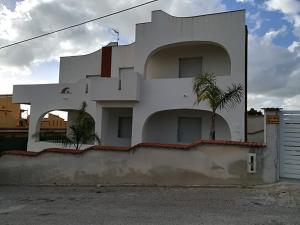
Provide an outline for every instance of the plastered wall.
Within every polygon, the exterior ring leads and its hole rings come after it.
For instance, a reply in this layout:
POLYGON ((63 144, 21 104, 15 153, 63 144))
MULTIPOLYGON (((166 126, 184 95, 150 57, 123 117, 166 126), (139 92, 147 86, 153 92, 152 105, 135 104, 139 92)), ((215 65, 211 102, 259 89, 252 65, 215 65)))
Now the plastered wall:
POLYGON ((44 152, 34 156, 12 155, 2 155, 0 158, 0 184, 37 184, 64 185, 68 184, 93 185, 97 184, 110 185, 135 184, 140 185, 196 185, 219 184, 257 184, 264 183, 262 175, 263 168, 262 153, 264 148, 260 147, 225 145, 200 145, 187 149, 166 148, 158 147, 137 147, 129 151, 121 150, 90 150, 81 154, 44 152), (249 151, 257 153, 257 173, 251 174, 247 172, 247 156, 249 151))
MULTIPOLYGON (((230 65, 231 65, 229 57, 225 50, 218 46, 204 43, 193 42, 188 44, 180 44, 172 46, 167 47, 163 49, 159 50, 150 57, 146 65, 146 73, 145 77, 148 79, 163 78, 179 78, 179 59, 183 58, 202 57, 202 72, 208 72, 213 73, 217 76, 230 76, 230 65)), ((194 75, 200 75, 199 73, 194 75)))
MULTIPOLYGON (((143 131, 143 142, 173 143, 178 143, 178 117, 191 118, 201 118, 201 137, 198 139, 209 139, 210 126, 211 120, 210 112, 206 111, 190 110, 186 110, 168 110, 156 113, 151 116, 147 121, 144 126, 143 131)), ((230 131, 228 126, 224 119, 221 116, 217 115, 216 120, 216 138, 220 140, 230 140, 230 131)))

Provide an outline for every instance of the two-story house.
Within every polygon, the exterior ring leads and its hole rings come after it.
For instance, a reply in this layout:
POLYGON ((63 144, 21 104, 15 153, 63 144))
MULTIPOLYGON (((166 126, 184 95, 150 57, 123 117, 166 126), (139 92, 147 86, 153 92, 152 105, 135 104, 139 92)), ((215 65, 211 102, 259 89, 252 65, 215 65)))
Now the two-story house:
MULTIPOLYGON (((31 108, 28 149, 38 151, 55 144, 40 141, 31 135, 40 130, 40 122, 45 114, 53 110, 68 110, 69 124, 72 124, 72 119, 83 101, 88 104, 87 111, 93 118, 95 122, 95 130, 102 140, 102 145, 125 146, 130 146, 143 142, 168 143, 191 143, 199 139, 208 139, 210 127, 210 109, 206 102, 195 104, 195 96, 192 89, 193 78, 204 72, 213 72, 217 78, 217 85, 224 89, 233 82, 242 84, 246 91, 247 61, 247 30, 245 24, 245 10, 189 17, 176 17, 169 15, 162 11, 153 11, 151 22, 136 24, 135 42, 128 45, 120 46, 116 43, 112 43, 93 53, 86 55, 66 57, 60 59, 59 84, 31 85, 14 85, 14 102, 31 104, 31 108)), ((243 141, 245 136, 246 94, 241 102, 233 111, 218 111, 216 122, 216 139, 243 141)))

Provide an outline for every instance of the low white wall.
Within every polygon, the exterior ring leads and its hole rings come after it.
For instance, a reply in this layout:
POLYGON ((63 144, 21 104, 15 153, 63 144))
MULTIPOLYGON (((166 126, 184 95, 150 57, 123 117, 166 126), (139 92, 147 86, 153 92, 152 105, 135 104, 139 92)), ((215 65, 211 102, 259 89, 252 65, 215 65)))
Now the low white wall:
POLYGON ((124 184, 153 185, 196 185, 219 184, 258 184, 264 182, 262 176, 263 165, 260 158, 263 148, 258 148, 245 146, 223 145, 199 145, 188 150, 171 148, 167 149, 159 147, 137 147, 131 151, 101 150, 90 150, 80 154, 44 152, 34 156, 28 156, 4 154, 0 158, 0 184, 97 184, 117 185, 124 184), (251 174, 247 173, 247 159, 249 151, 258 153, 257 174, 251 174))

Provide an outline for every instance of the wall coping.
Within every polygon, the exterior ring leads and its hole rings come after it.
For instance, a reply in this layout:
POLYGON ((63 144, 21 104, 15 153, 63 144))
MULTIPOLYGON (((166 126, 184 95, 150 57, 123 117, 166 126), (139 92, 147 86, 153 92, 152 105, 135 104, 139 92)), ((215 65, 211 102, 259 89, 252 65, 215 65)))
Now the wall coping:
POLYGON ((266 111, 280 111, 283 109, 281 108, 276 108, 271 107, 267 108, 260 108, 266 111))
POLYGON ((151 143, 141 143, 131 147, 109 146, 105 146, 97 145, 90 147, 84 150, 80 150, 61 148, 49 148, 44 150, 40 152, 27 151, 13 150, 5 151, 0 154, 0 157, 4 155, 8 155, 31 156, 37 156, 46 153, 74 154, 73 155, 83 154, 89 151, 106 151, 127 152, 132 151, 142 147, 147 148, 159 148, 168 149, 185 150, 189 150, 197 146, 204 145, 217 145, 234 146, 247 147, 264 148, 267 146, 264 144, 253 142, 244 142, 234 141, 214 140, 216 141, 208 140, 201 140, 191 144, 173 144, 151 143))
POLYGON ((249 132, 246 133, 251 135, 252 134, 256 134, 262 132, 264 132, 264 129, 260 129, 260 130, 249 132))

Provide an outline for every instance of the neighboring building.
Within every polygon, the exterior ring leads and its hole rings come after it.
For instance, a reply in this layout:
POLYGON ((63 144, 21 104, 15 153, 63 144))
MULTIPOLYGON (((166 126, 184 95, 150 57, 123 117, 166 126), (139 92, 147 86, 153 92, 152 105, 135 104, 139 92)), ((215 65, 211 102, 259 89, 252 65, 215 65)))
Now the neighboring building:
POLYGON ((248 141, 255 142, 263 143, 264 141, 264 116, 261 111, 258 111, 252 108, 247 112, 247 135, 248 141))
POLYGON ((19 104, 12 103, 12 95, 0 95, 0 128, 9 128, 24 127, 25 125, 21 123, 21 109, 19 104))
POLYGON ((27 120, 23 120, 21 117, 21 113, 22 111, 19 104, 12 103, 12 95, 0 95, 0 151, 5 150, 14 149, 25 150, 27 146, 28 132, 27 120))
MULTIPOLYGON (((28 129, 30 117, 22 118, 21 114, 23 111, 20 106, 20 104, 12 103, 12 95, 0 95, 0 150, 21 149, 27 149, 28 129)), ((50 131, 53 132, 66 133, 67 123, 64 119, 50 113, 49 112, 48 117, 41 119, 41 131, 46 133, 50 131)))
MULTIPOLYGON (((45 114, 53 110, 70 110, 68 118, 71 125, 76 111, 84 100, 88 105, 87 112, 92 116, 95 122, 95 131, 101 137, 103 145, 128 146, 143 142, 176 143, 190 143, 200 139, 209 139, 210 115, 208 104, 204 102, 198 105, 194 105, 195 99, 192 88, 192 82, 194 77, 204 72, 213 72, 217 77, 217 85, 224 89, 233 82, 241 83, 246 90, 247 56, 247 29, 245 25, 245 10, 228 12, 184 18, 175 17, 160 11, 153 11, 152 16, 152 21, 136 25, 136 41, 130 45, 120 46, 116 43, 112 43, 93 53, 80 56, 62 57, 60 61, 59 84, 31 85, 14 85, 14 102, 31 104, 31 117, 29 133, 28 149, 38 151, 53 145, 35 139, 30 135, 40 130, 40 122, 45 114)), ((216 138, 220 139, 241 141, 245 140, 246 94, 241 103, 232 111, 218 111, 216 126, 216 138)))
POLYGON ((67 127, 67 123, 64 119, 59 117, 59 116, 49 113, 48 116, 48 118, 43 118, 43 120, 41 122, 41 128, 44 129, 66 129, 67 127))

